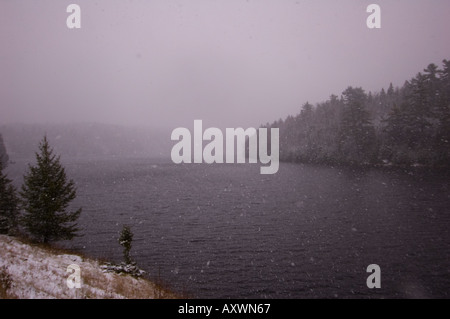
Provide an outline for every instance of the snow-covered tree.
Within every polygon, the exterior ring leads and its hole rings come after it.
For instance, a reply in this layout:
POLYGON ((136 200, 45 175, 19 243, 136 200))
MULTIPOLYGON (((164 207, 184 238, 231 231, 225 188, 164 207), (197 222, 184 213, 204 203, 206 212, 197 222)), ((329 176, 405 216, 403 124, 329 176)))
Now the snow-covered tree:
POLYGON ((3 165, 1 160, 0 163, 0 234, 11 234, 15 232, 17 226, 18 214, 18 198, 16 194, 16 190, 11 181, 3 171, 3 165))
POLYGON ((3 139, 1 133, 0 135, 0 163, 2 163, 4 168, 5 167, 6 167, 8 163, 9 158, 7 153, 6 151, 6 147, 5 147, 3 139))
POLYGON ((361 163, 366 161, 370 161, 373 156, 373 151, 375 140, 375 132, 370 118, 370 114, 366 107, 367 96, 362 88, 355 88, 349 87, 343 92, 344 104, 344 108, 342 113, 341 128, 339 134, 339 148, 341 155, 341 160, 345 162, 352 162, 361 163))
POLYGON ((126 264, 131 264, 132 262, 130 255, 130 251, 132 246, 133 234, 129 226, 124 225, 120 234, 119 239, 119 244, 124 247, 123 254, 124 256, 124 260, 126 264))
POLYGON ((78 235, 78 230, 76 221, 81 213, 81 208, 75 211, 69 211, 69 204, 76 196, 76 190, 73 180, 67 180, 66 173, 64 168, 60 162, 60 157, 53 154, 53 149, 50 148, 47 138, 45 136, 39 146, 40 153, 36 153, 37 166, 33 166, 29 165, 29 170, 25 176, 20 195, 22 199, 22 207, 24 210, 24 215, 21 221, 24 228, 32 237, 42 242, 47 243, 51 241, 64 240, 69 240, 78 235))

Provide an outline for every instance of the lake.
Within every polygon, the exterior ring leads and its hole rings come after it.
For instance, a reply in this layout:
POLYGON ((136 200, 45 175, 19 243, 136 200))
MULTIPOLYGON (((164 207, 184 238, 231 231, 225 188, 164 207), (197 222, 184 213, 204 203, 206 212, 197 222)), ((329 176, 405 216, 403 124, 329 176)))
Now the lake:
MULTIPOLYGON (((95 257, 122 261, 122 247, 116 241, 123 224, 130 225, 134 235, 131 255, 152 280, 159 277, 175 290, 200 298, 425 298, 429 297, 448 298, 450 290, 450 189, 448 172, 430 173, 418 169, 404 170, 334 168, 320 166, 282 163, 276 175, 259 175, 259 165, 226 164, 208 165, 197 164, 177 165, 160 160, 144 159, 111 159, 67 160, 63 162, 70 178, 74 179, 78 190, 73 206, 84 208, 78 223, 84 236, 65 244, 95 257), (368 289, 366 267, 375 263, 381 267, 381 289, 368 289)), ((26 161, 18 161, 6 170, 17 186, 21 184, 26 161)))

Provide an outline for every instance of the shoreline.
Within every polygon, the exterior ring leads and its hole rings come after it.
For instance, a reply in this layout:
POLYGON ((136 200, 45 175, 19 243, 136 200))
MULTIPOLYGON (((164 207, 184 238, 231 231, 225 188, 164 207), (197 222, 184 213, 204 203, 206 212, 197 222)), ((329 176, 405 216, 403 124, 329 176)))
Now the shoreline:
POLYGON ((317 162, 313 162, 297 160, 280 160, 280 163, 288 164, 307 165, 318 166, 326 168, 336 168, 359 169, 369 169, 390 170, 395 171, 418 170, 427 171, 431 173, 436 172, 448 171, 450 168, 449 166, 429 166, 422 164, 417 163, 413 164, 404 165, 391 163, 385 164, 379 163, 375 164, 371 163, 341 163, 317 162))
POLYGON ((179 299, 177 295, 158 283, 153 282, 145 278, 136 278, 129 275, 107 272, 101 267, 104 263, 89 257, 63 249, 35 244, 31 244, 20 238, 0 234, 0 299, 179 299), (74 265, 79 266, 80 288, 69 288, 67 281, 73 272, 68 269, 74 265))

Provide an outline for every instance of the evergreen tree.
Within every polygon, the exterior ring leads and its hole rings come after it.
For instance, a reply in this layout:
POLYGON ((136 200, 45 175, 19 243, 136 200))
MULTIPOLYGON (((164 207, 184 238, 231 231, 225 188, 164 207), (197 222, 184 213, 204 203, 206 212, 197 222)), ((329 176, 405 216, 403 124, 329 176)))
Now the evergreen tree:
POLYGON ((418 147, 428 145, 429 140, 428 129, 431 125, 430 122, 432 109, 430 104, 429 83, 426 76, 420 73, 411 81, 412 92, 406 99, 407 107, 406 111, 407 117, 407 124, 409 127, 410 133, 410 137, 415 139, 415 145, 411 145, 411 147, 418 147))
POLYGON ((431 107, 431 111, 433 111, 433 108, 437 106, 440 96, 439 88, 440 84, 440 81, 438 77, 439 71, 436 65, 432 63, 428 65, 428 67, 424 70, 425 88, 426 88, 427 100, 428 105, 431 107))
POLYGON ((407 127, 407 118, 405 115, 404 107, 399 107, 394 105, 387 118, 382 121, 385 126, 382 131, 384 134, 382 137, 383 144, 382 151, 382 157, 399 164, 411 164, 411 159, 409 155, 409 140, 410 136, 407 127))
POLYGON ((373 148, 375 144, 375 132, 370 119, 370 115, 365 106, 365 104, 367 97, 362 88, 356 88, 348 87, 343 93, 345 107, 342 114, 341 127, 339 134, 339 147, 341 159, 346 162, 352 162, 361 163, 365 161, 369 161, 373 159, 373 148))
POLYGON ((73 180, 67 180, 65 169, 61 165, 59 156, 53 155, 53 151, 50 147, 46 137, 45 136, 39 146, 40 153, 36 153, 37 166, 33 166, 29 165, 29 171, 24 177, 24 182, 20 194, 22 198, 22 206, 25 212, 21 221, 25 229, 31 236, 40 241, 46 243, 59 240, 69 240, 78 235, 79 230, 75 222, 81 213, 81 208, 73 212, 68 210, 70 202, 76 197, 76 191, 73 180))
POLYGON ((441 105, 443 105, 447 107, 450 106, 450 61, 448 60, 443 60, 444 69, 437 71, 439 72, 440 86, 441 105))
POLYGON ((124 247, 123 254, 125 263, 127 264, 131 264, 132 262, 130 255, 130 251, 132 246, 133 234, 129 226, 124 225, 120 234, 119 239, 119 244, 124 247))
POLYGON ((390 96, 394 95, 394 88, 392 83, 390 83, 387 93, 388 96, 390 96))
POLYGON ((436 135, 436 144, 435 146, 438 152, 437 156, 437 160, 441 166, 443 164, 448 164, 450 161, 450 61, 444 60, 443 62, 444 66, 443 70, 439 70, 440 80, 440 100, 436 111, 436 115, 439 121, 438 127, 436 135))
POLYGON ((17 226, 18 214, 18 198, 16 194, 16 189, 12 184, 11 180, 7 178, 7 175, 3 173, 3 165, 0 160, 0 234, 14 234, 16 230, 17 226))
POLYGON ((312 105, 308 102, 306 102, 302 107, 300 115, 306 120, 309 120, 311 118, 313 111, 313 105, 312 105))
POLYGON ((0 163, 2 163, 4 168, 5 167, 6 167, 8 163, 9 158, 7 153, 6 150, 2 136, 1 134, 0 136, 0 163))

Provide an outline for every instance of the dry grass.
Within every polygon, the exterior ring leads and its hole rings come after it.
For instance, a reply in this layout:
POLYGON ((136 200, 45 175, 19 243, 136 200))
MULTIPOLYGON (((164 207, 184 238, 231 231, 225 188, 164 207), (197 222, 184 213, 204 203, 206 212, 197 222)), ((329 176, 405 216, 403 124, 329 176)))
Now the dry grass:
POLYGON ((74 298, 113 299, 125 298, 134 299, 156 299, 160 298, 169 299, 178 298, 177 295, 164 288, 162 284, 157 284, 142 278, 136 278, 126 275, 103 272, 98 261, 62 250, 46 246, 33 244, 10 237, 0 235, 0 267, 4 267, 0 272, 0 298, 19 298, 23 299, 44 298, 70 299, 74 298), (77 264, 81 270, 81 289, 70 289, 67 285, 67 278, 71 274, 67 272, 67 267, 72 264, 77 264))
POLYGON ((9 293, 10 287, 11 289, 12 281, 11 277, 9 274, 6 266, 4 266, 0 268, 0 299, 11 299, 11 295, 9 293))

